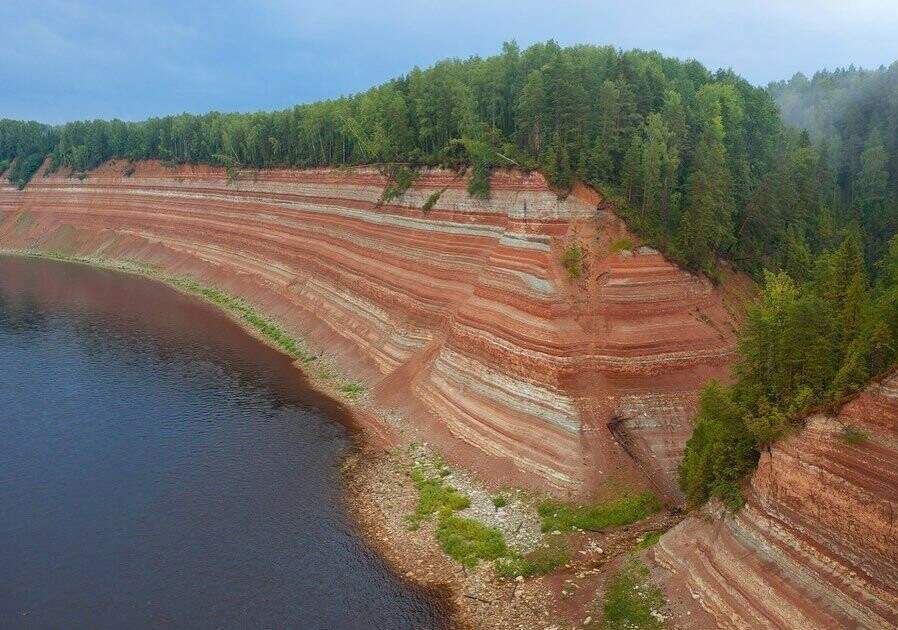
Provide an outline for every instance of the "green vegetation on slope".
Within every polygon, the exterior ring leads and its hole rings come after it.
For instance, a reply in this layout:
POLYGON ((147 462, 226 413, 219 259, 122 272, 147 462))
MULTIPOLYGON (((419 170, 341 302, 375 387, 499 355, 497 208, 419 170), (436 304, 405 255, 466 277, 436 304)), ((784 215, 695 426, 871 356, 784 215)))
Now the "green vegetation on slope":
POLYGON ((739 344, 740 358, 735 368, 736 382, 730 387, 712 381, 702 393, 697 424, 687 445, 680 471, 680 483, 691 505, 698 505, 715 495, 734 508, 742 504, 740 486, 745 476, 754 469, 761 450, 796 426, 811 409, 834 403, 863 388, 871 378, 889 369, 898 359, 898 237, 892 238, 887 255, 878 265, 880 276, 874 284, 869 281, 858 235, 849 235, 837 249, 823 253, 814 260, 805 254, 794 266, 793 275, 767 273, 760 301, 750 308, 739 344))
POLYGON ((498 529, 484 525, 473 519, 459 516, 454 513, 470 506, 469 498, 444 482, 441 477, 442 467, 438 462, 438 476, 429 475, 422 466, 416 466, 411 470, 410 475, 418 490, 418 500, 415 511, 408 519, 410 528, 417 529, 422 521, 436 514, 437 518, 436 537, 444 551, 455 560, 468 567, 475 566, 479 560, 495 560, 508 555, 509 551, 502 534, 498 529))

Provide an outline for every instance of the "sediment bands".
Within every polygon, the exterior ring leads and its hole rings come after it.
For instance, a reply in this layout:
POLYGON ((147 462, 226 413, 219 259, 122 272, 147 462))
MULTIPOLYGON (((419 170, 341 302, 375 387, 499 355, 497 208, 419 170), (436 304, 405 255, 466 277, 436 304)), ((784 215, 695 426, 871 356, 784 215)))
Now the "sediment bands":
POLYGON ((173 274, 185 274, 242 297, 319 350, 326 350, 350 375, 366 384, 372 407, 394 412, 451 458, 486 475, 532 486, 584 493, 615 487, 653 488, 671 501, 679 500, 673 473, 688 434, 697 391, 709 377, 725 378, 733 355, 735 296, 673 266, 647 247, 615 253, 610 242, 631 237, 617 217, 601 209, 598 193, 582 188, 560 201, 538 173, 497 172, 492 176, 489 202, 468 197, 465 178, 447 170, 424 171, 409 191, 386 205, 377 203, 388 181, 376 169, 326 170, 265 170, 232 176, 214 167, 111 162, 80 179, 65 172, 45 176, 42 169, 21 193, 4 181, 0 199, 0 248, 62 251, 71 255, 137 260, 173 274), (559 262, 565 245, 581 241, 589 251, 584 276, 572 282, 559 262), (421 210, 429 196, 442 191, 431 211, 421 210))
POLYGON ((763 455, 751 482, 746 506, 733 517, 711 507, 706 515, 689 517, 662 538, 654 553, 673 600, 693 602, 701 607, 690 616, 698 627, 714 626, 701 616, 710 614, 718 626, 728 628, 898 628, 898 467, 898 374, 869 387, 834 417, 820 415, 809 418, 803 431, 777 443, 763 455), (858 437, 846 441, 846 426, 858 437))

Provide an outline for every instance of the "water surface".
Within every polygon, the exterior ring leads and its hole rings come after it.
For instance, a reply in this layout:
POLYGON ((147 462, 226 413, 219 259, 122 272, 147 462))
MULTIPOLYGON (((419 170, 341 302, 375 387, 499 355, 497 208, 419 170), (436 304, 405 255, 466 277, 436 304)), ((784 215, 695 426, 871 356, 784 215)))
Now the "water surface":
POLYGON ((149 280, 63 263, 0 256, 0 627, 67 628, 211 627, 320 628, 442 628, 445 619, 431 600, 399 580, 356 534, 341 506, 340 457, 350 445, 341 407, 311 393, 288 358, 257 342, 214 308, 149 280))

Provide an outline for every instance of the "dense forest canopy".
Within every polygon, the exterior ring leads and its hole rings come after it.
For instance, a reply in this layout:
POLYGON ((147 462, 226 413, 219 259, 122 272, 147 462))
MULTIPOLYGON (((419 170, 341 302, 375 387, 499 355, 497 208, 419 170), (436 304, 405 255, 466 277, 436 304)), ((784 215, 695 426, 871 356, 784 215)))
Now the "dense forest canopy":
POLYGON ((540 168, 563 195, 577 176, 615 196, 620 212, 635 231, 678 263, 713 274, 720 258, 760 278, 763 269, 787 269, 798 247, 816 254, 837 243, 847 228, 860 227, 868 265, 883 255, 887 238, 898 226, 898 99, 894 98, 898 67, 867 72, 852 69, 801 77, 760 90, 730 71, 711 72, 696 61, 680 61, 655 53, 584 45, 563 48, 551 41, 524 49, 507 42, 498 56, 443 61, 356 95, 272 112, 168 116, 135 123, 93 120, 52 127, 33 122, 0 121, 0 166, 22 187, 49 155, 51 172, 63 165, 84 172, 111 158, 198 162, 247 167, 285 166, 302 167, 374 163, 472 167, 471 194, 488 196, 486 176, 493 166, 540 168), (808 128, 809 134, 783 124, 777 109, 778 101, 788 121, 808 128))
POLYGON ((771 84, 769 90, 778 103, 786 122, 807 130, 825 167, 820 185, 827 188, 828 203, 836 221, 841 224, 855 223, 862 229, 865 239, 867 263, 871 263, 884 255, 888 237, 898 229, 898 63, 870 71, 855 68, 841 69, 831 72, 819 72, 810 79, 798 73, 790 81, 771 84))

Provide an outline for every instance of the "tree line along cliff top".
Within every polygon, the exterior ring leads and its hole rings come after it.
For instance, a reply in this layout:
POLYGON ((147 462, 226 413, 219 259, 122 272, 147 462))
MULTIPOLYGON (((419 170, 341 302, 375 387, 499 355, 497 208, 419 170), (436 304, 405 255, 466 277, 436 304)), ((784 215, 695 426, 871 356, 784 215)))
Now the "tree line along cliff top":
MULTIPOLYGON (((833 242, 847 225, 858 224, 864 234, 869 263, 885 252, 884 232, 895 227, 898 106, 893 98, 876 100, 876 89, 867 87, 868 102, 859 104, 848 97, 828 98, 841 86, 817 77, 814 91, 798 78, 765 89, 753 86, 730 70, 710 71, 693 59, 685 62, 652 52, 583 45, 564 48, 551 41, 524 49, 507 42, 498 56, 446 60, 355 95, 272 112, 167 116, 139 122, 93 120, 50 126, 34 122, 0 120, 0 166, 22 187, 48 155, 52 170, 64 166, 84 172, 111 158, 153 159, 247 167, 287 166, 296 168, 374 163, 470 166, 472 194, 487 196, 486 174, 497 165, 540 169, 562 194, 577 177, 615 196, 622 215, 639 235, 685 266, 713 273, 716 259, 725 258, 752 274, 786 264, 786 251, 798 241, 819 252, 833 242), (786 105, 791 119, 825 118, 829 134, 818 142, 782 121, 775 98, 786 105)), ((864 74, 864 83, 887 92, 898 74, 896 67, 864 74)), ((837 73, 843 84, 862 71, 837 73)))

